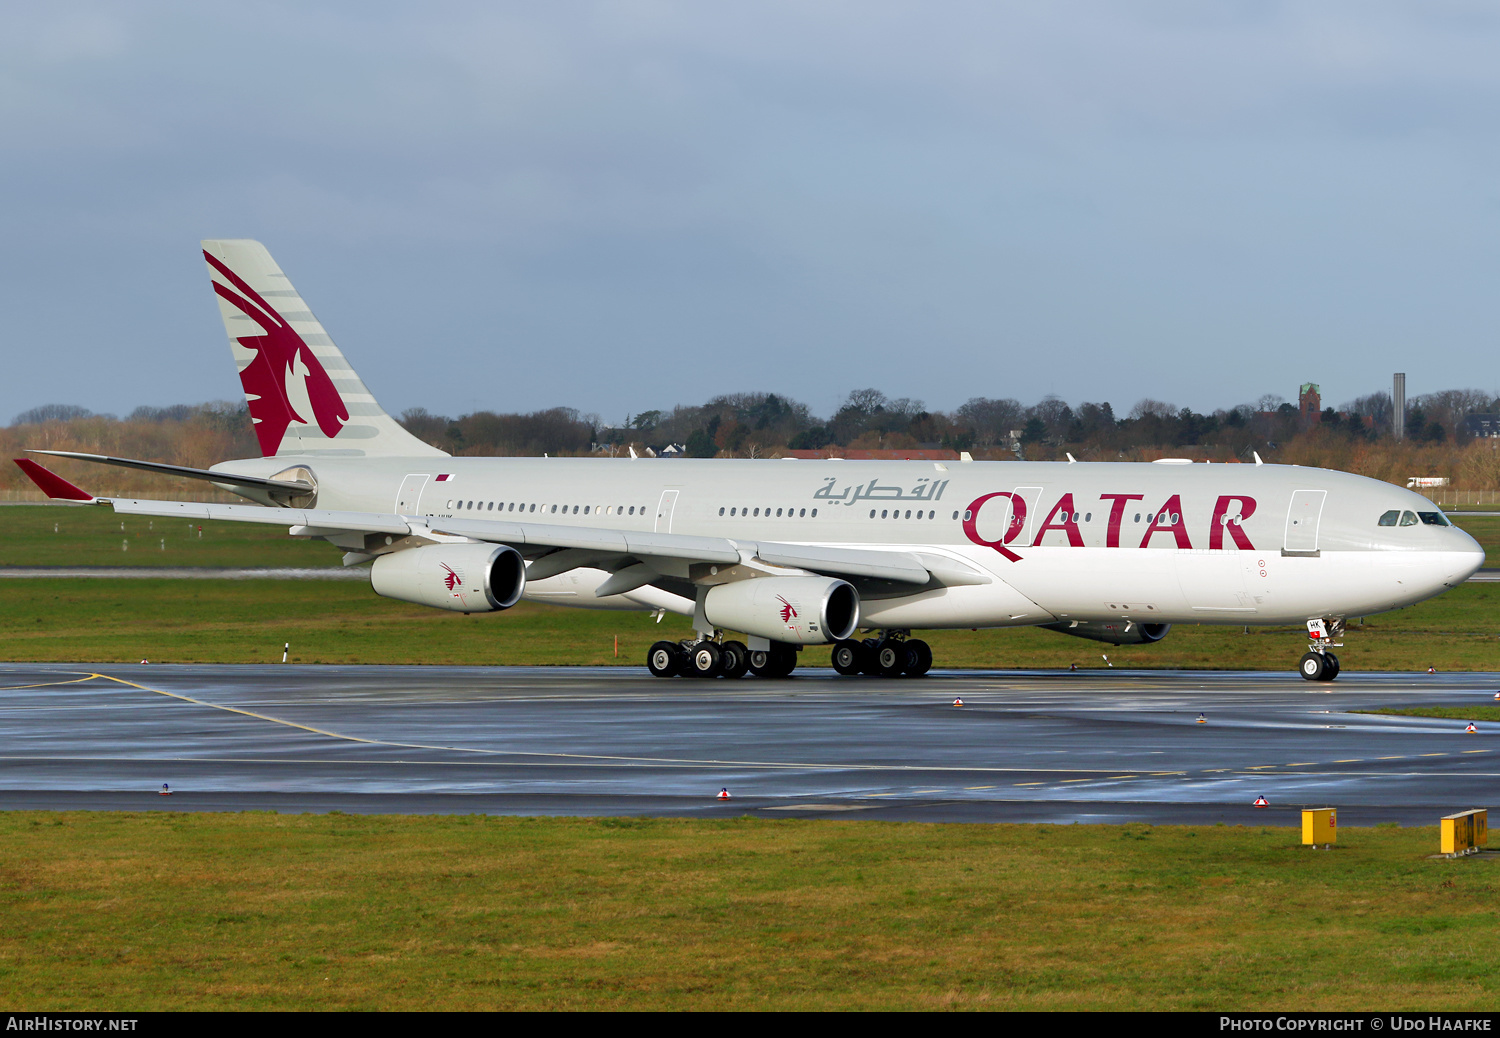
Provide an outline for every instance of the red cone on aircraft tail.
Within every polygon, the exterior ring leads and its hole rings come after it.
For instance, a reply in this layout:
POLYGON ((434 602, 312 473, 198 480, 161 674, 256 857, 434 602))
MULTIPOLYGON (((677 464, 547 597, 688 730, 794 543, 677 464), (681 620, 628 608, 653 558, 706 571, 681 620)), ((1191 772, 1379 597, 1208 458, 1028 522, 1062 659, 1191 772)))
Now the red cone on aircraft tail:
POLYGON ((1270 806, 1264 795, 1259 795, 1256 799, 1253 806, 1257 808, 1265 808, 1270 806))
POLYGON ((728 800, 732 798, 726 786, 719 791, 716 799, 721 800, 728 800))

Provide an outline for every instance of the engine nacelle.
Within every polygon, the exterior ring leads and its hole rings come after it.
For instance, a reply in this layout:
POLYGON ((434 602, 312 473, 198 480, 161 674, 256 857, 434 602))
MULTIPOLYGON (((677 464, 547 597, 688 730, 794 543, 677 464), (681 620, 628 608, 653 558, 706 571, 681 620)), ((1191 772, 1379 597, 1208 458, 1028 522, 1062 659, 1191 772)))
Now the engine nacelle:
POLYGON ((710 588, 704 600, 704 615, 712 625, 783 643, 802 644, 820 644, 849 638, 858 627, 860 612, 859 594, 853 586, 842 580, 820 577, 766 577, 740 580, 710 588))
POLYGON ((510 546, 484 543, 428 544, 378 556, 372 564, 371 585, 376 594, 408 602, 465 613, 504 610, 516 604, 525 588, 525 563, 519 552, 510 546))
POLYGON ((1074 624, 1071 620, 1041 626, 1046 629, 1069 635, 1118 645, 1155 643, 1163 639, 1170 630, 1171 625, 1162 623, 1142 623, 1123 620, 1105 621, 1081 621, 1074 624))

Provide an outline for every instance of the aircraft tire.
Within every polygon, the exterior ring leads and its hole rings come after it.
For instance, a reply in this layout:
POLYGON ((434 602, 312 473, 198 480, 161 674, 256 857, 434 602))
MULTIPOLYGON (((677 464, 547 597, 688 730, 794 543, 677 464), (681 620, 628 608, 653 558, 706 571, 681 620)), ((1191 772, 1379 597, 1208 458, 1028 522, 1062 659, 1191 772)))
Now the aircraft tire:
POLYGON ((1301 658, 1299 665, 1299 673, 1305 680, 1314 681, 1328 680, 1325 676, 1329 669, 1322 654, 1310 651, 1301 658))
POLYGON ((932 666, 933 658, 931 649, 927 642, 918 639, 908 639, 903 643, 905 651, 903 668, 902 672, 904 676, 913 677, 925 676, 932 666))
POLYGON ((875 671, 879 676, 888 678, 900 676, 905 668, 906 660, 905 642, 887 641, 880 645, 875 651, 875 671))
POLYGON ((690 676, 700 678, 716 678, 721 673, 723 660, 720 648, 716 643, 709 641, 701 641, 691 647, 688 652, 686 673, 690 676))
POLYGON ((862 650, 861 663, 861 673, 870 676, 879 676, 878 657, 878 650, 881 643, 879 639, 867 638, 860 643, 862 650))
POLYGON ((769 676, 780 679, 790 677, 797 664, 798 655, 795 649, 788 645, 773 644, 771 654, 773 668, 769 676))
POLYGON ((1341 670, 1341 665, 1336 655, 1329 653, 1324 653, 1324 657, 1327 665, 1327 672, 1322 680, 1330 682, 1337 678, 1341 670))
POLYGON ((721 676, 727 679, 737 679, 743 677, 749 669, 749 649, 741 642, 732 640, 721 643, 720 650, 722 661, 721 676))
POLYGON ((682 671, 683 663, 680 648, 674 642, 660 641, 653 644, 648 651, 647 663, 648 669, 653 676, 660 678, 674 677, 682 671))
POLYGON ((856 676, 863 671, 864 653, 863 646, 857 640, 847 639, 835 643, 831 654, 832 666, 840 675, 849 676, 856 676))

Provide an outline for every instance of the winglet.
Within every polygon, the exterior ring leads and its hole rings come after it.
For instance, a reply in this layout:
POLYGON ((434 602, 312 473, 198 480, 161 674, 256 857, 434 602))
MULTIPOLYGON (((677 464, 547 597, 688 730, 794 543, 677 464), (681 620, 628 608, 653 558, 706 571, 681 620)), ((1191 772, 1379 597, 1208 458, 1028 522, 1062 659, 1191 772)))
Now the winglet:
POLYGON ((51 500, 67 500, 90 503, 97 502, 97 498, 30 459, 13 459, 22 470, 51 500))

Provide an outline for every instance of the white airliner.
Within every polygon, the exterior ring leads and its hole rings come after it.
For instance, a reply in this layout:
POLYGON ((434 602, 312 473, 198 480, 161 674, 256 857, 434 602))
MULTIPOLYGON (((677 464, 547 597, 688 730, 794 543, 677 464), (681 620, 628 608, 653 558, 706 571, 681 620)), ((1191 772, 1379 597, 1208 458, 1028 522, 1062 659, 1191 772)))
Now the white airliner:
POLYGON ((232 505, 96 498, 26 458, 18 462, 52 498, 111 505, 117 513, 276 524, 343 548, 345 565, 370 564, 371 587, 383 596, 466 613, 503 610, 523 599, 582 607, 673 611, 693 618, 694 640, 653 644, 646 662, 657 676, 788 676, 804 646, 831 644, 833 666, 842 674, 921 675, 933 664, 931 650, 912 630, 1033 625, 1116 644, 1158 641, 1173 623, 1307 626, 1310 647, 1298 669, 1309 681, 1334 679, 1343 620, 1409 605, 1459 585, 1481 566, 1485 552, 1423 496, 1389 484, 1337 471, 1261 464, 923 462, 452 457, 416 439, 385 413, 261 243, 250 240, 203 241, 205 257, 264 457, 219 463, 208 470, 58 451, 33 451, 206 480, 259 504, 232 505))

